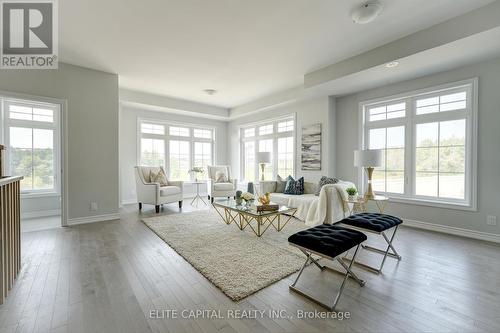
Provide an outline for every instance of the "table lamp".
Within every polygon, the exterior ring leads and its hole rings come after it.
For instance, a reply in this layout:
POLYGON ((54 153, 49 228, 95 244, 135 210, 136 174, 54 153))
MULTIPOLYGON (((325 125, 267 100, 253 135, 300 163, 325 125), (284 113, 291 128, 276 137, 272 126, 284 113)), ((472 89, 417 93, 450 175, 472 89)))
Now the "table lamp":
POLYGON ((271 163, 271 153, 269 152, 258 152, 257 156, 258 162, 260 166, 261 170, 261 181, 262 181, 266 180, 264 178, 265 166, 267 163, 271 163))
POLYGON ((373 199, 374 195, 372 187, 372 178, 373 172, 375 167, 380 167, 382 164, 382 150, 355 150, 354 153, 354 167, 361 167, 365 168, 367 174, 368 182, 368 186, 366 191, 364 195, 365 199, 373 199))

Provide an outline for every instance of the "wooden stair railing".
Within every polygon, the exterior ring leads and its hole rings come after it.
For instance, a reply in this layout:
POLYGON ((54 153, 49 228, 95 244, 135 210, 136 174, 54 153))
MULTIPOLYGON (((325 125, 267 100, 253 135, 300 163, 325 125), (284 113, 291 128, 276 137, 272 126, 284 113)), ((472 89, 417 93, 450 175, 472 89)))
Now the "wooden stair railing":
POLYGON ((2 155, 3 145, 0 148, 0 304, 2 304, 13 286, 21 267, 21 244, 20 240, 21 236, 20 223, 20 182, 24 177, 6 177, 2 176, 2 155))

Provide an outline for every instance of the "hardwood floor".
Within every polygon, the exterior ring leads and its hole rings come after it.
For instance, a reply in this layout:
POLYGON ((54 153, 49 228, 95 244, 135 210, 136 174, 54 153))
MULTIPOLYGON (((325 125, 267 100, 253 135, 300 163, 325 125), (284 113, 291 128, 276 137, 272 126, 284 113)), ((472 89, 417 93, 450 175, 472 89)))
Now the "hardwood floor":
MULTIPOLYGON (((6 302, 0 306, 0 332, 283 332, 367 331, 380 332, 418 331, 435 332, 464 331, 500 331, 500 247, 494 244, 425 231, 402 227, 394 243, 404 259, 398 263, 391 258, 386 262, 383 274, 378 276, 356 268, 356 272, 368 282, 362 289, 353 281, 349 281, 338 306, 338 311, 349 311, 351 318, 342 320, 332 319, 296 318, 298 310, 324 312, 321 308, 288 290, 295 274, 264 289, 235 304, 171 249, 140 221, 142 216, 154 215, 154 207, 146 207, 140 216, 135 205, 124 207, 120 220, 26 233, 22 233, 23 265, 19 278, 6 302), (150 319, 150 310, 177 310, 180 318, 182 310, 219 310, 225 319, 150 319), (226 316, 233 310, 285 310, 287 315, 295 318, 274 318, 267 313, 261 318, 233 319, 226 316)), ((299 283, 330 303, 341 280, 340 276, 320 271, 311 265, 299 283)), ((177 204, 166 205, 160 214, 170 214, 178 212, 177 204)), ((365 260, 377 260, 379 256, 362 253, 365 260)), ((182 211, 192 210, 187 203, 182 211)))

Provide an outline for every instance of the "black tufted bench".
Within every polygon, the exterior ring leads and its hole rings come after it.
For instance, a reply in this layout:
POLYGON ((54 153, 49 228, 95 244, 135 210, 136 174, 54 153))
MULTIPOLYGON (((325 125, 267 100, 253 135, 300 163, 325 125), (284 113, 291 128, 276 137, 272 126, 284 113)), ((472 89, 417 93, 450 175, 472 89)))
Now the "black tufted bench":
POLYGON ((356 264, 369 269, 377 274, 381 273, 383 267, 386 259, 388 256, 401 261, 401 257, 396 251, 392 243, 399 225, 403 222, 400 218, 386 214, 376 213, 361 213, 359 214, 352 215, 335 224, 348 228, 381 235, 388 244, 386 249, 381 249, 366 245, 362 245, 363 249, 369 250, 378 253, 383 254, 384 256, 380 265, 378 268, 354 261, 354 258, 349 259, 347 258, 343 258, 356 264), (385 234, 389 229, 394 229, 391 237, 390 238, 385 234))
POLYGON ((305 254, 307 258, 294 282, 290 287, 290 290, 294 291, 328 309, 333 312, 341 296, 347 278, 351 277, 355 280, 363 287, 364 281, 360 280, 351 270, 352 262, 348 265, 337 257, 355 247, 356 249, 353 258, 355 258, 359 248, 360 244, 366 240, 367 236, 361 232, 335 225, 320 225, 315 227, 295 233, 288 238, 290 245, 297 247, 305 254), (332 306, 327 305, 319 301, 313 297, 297 288, 296 285, 304 269, 310 262, 314 263, 322 271, 326 269, 344 275, 343 281, 332 306), (330 267, 319 264, 318 260, 312 257, 313 254, 320 256, 320 257, 338 261, 345 270, 345 274, 330 267))

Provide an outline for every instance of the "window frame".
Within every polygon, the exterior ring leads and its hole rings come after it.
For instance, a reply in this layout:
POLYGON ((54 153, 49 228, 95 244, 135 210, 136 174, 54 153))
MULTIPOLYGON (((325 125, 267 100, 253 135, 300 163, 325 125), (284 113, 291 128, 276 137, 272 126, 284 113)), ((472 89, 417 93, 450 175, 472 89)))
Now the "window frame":
POLYGON ((8 174, 12 174, 11 167, 10 135, 11 127, 51 130, 53 131, 53 173, 54 185, 52 189, 34 189, 21 191, 21 198, 31 198, 57 196, 61 195, 61 151, 61 142, 60 138, 61 134, 61 123, 60 104, 51 103, 33 100, 24 100, 13 98, 1 98, 1 104, 4 132, 4 141, 7 148, 7 153, 5 157, 6 170, 8 174), (9 105, 23 106, 33 108, 42 107, 53 111, 53 122, 49 122, 21 119, 11 119, 9 105))
POLYGON ((278 138, 292 137, 293 145, 293 164, 292 177, 296 178, 297 164, 297 129, 296 114, 292 113, 287 115, 263 121, 243 124, 239 126, 239 131, 240 141, 239 145, 240 153, 240 177, 241 181, 256 182, 260 181, 260 170, 258 161, 255 160, 254 170, 255 180, 245 180, 245 142, 254 141, 254 155, 256 160, 259 149, 259 141, 262 140, 273 139, 272 168, 272 176, 274 180, 278 174, 278 138), (291 130, 282 132, 278 132, 278 123, 293 120, 293 126, 291 130), (259 134, 259 126, 273 125, 273 133, 262 135, 259 134), (245 137, 245 131, 251 128, 254 128, 254 135, 249 137, 245 137))
MULTIPOLYGON (((464 80, 426 88, 391 96, 363 101, 359 102, 359 139, 358 149, 366 149, 369 145, 368 133, 371 128, 384 128, 404 125, 405 131, 405 155, 404 194, 378 192, 390 196, 392 201, 396 202, 407 203, 446 208, 475 211, 477 210, 477 131, 478 93, 478 78, 464 80), (415 195, 416 183, 415 161, 416 155, 416 128, 417 124, 455 120, 465 118, 466 124, 464 187, 464 199, 442 198, 419 195, 415 195), (441 95, 445 92, 450 93, 466 90, 467 100, 466 108, 461 110, 446 111, 416 115, 416 99, 429 98, 441 95), (406 117, 368 122, 368 108, 381 104, 396 103, 402 100, 406 100, 406 117)), ((363 168, 358 168, 358 177, 363 192, 367 185, 367 180, 363 168)))
MULTIPOLYGON (((171 179, 170 162, 170 141, 188 141, 190 146, 189 161, 189 169, 192 169, 194 165, 195 148, 195 142, 207 142, 211 144, 211 156, 212 164, 216 164, 216 147, 215 143, 216 135, 216 126, 205 126, 191 123, 175 122, 149 118, 137 117, 137 146, 136 155, 137 165, 141 165, 141 139, 144 138, 159 139, 164 141, 164 150, 165 158, 163 167, 167 174, 167 178, 175 181, 178 179, 171 179), (146 123, 165 126, 164 134, 141 133, 141 124, 146 123), (170 126, 188 128, 189 132, 189 136, 182 136, 170 135, 170 126), (210 130, 212 133, 212 139, 204 138, 194 137, 194 129, 205 130, 210 130)), ((192 173, 189 177, 191 182, 195 180, 195 177, 192 173)))

